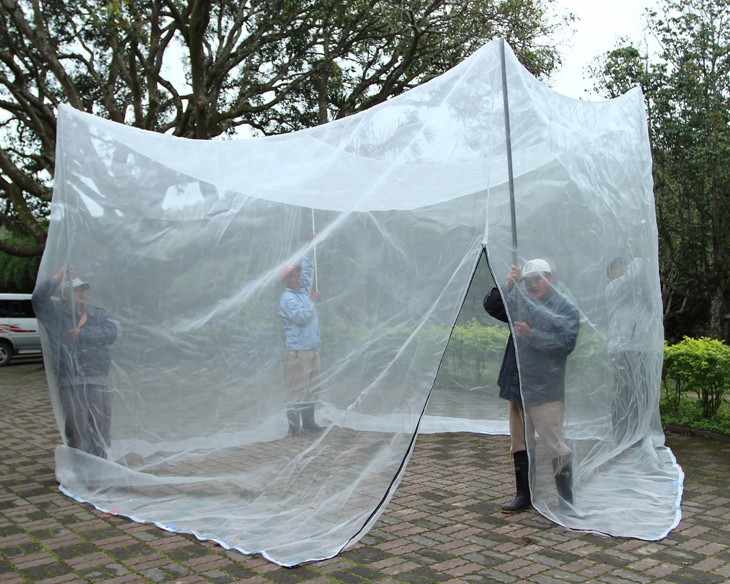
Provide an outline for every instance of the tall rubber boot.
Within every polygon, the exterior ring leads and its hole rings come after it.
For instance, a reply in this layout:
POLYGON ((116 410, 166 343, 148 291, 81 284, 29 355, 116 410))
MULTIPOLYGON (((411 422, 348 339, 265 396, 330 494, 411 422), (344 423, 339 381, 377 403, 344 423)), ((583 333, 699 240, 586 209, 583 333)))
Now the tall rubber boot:
POLYGON ((572 464, 572 454, 568 454, 561 457, 553 458, 552 464, 555 475, 555 481, 558 493, 560 509, 564 512, 572 512, 573 499, 572 480, 573 473, 572 464))
POLYGON ((315 403, 307 403, 302 405, 300 410, 302 421, 302 428, 307 431, 312 432, 320 432, 326 429, 326 426, 321 426, 316 423, 315 418, 315 403))
POLYGON ((300 418, 299 411, 290 406, 287 409, 287 417, 289 425, 289 436, 302 436, 306 434, 302 429, 300 425, 300 418))
POLYGON ((516 496, 512 503, 502 506, 501 511, 504 513, 516 513, 532 507, 531 502, 529 482, 529 464, 527 451, 521 451, 513 454, 513 461, 515 473, 516 485, 516 496))

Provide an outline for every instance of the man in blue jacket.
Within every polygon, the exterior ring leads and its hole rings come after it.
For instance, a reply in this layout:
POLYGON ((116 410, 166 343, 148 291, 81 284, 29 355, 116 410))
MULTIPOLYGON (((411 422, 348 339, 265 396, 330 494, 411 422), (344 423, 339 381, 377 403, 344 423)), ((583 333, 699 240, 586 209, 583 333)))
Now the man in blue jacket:
POLYGON ((519 267, 512 265, 501 291, 496 287, 484 298, 484 308, 492 317, 508 323, 508 312, 512 319, 513 333, 516 340, 510 335, 503 359, 498 381, 501 398, 508 400, 511 449, 515 471, 517 493, 513 502, 502 507, 503 513, 515 513, 531 506, 529 478, 529 458, 535 464, 536 431, 551 458, 560 505, 563 510, 569 510, 573 502, 572 485, 572 454, 563 437, 566 357, 574 350, 579 328, 579 313, 571 301, 553 287, 553 275, 549 264, 540 258, 526 263, 521 273, 519 267), (520 280, 525 283, 526 296, 515 286, 520 280), (517 353, 520 359, 518 372, 517 353))
POLYGON ((312 273, 312 257, 311 253, 304 258, 301 266, 287 266, 282 273, 282 281, 287 289, 282 295, 279 308, 279 315, 286 333, 286 380, 288 397, 287 414, 290 436, 300 436, 310 432, 319 432, 326 429, 316 423, 314 413, 315 407, 314 398, 320 382, 321 372, 319 349, 321 345, 317 312, 317 303, 322 296, 316 289, 309 293, 312 273))
POLYGON ((62 268, 54 277, 39 284, 33 294, 32 300, 37 317, 46 330, 50 343, 58 387, 60 403, 65 417, 65 437, 67 445, 92 455, 104 458, 110 445, 111 415, 112 404, 108 374, 111 362, 108 347, 117 339, 117 326, 107 311, 86 305, 86 292, 91 285, 73 276, 67 277, 66 269, 62 268), (61 302, 54 301, 51 297, 60 284, 62 285, 61 302))

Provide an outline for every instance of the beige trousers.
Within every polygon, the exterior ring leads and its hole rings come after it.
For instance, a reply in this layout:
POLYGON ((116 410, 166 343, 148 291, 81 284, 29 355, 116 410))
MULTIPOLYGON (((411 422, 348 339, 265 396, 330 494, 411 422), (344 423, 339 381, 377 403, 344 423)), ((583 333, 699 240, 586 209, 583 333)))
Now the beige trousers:
POLYGON ((286 364, 286 377, 288 400, 289 404, 313 401, 320 382, 321 370, 319 352, 315 350, 309 351, 287 351, 286 364))
POLYGON ((566 455, 571 452, 564 440, 563 430, 565 414, 564 403, 559 401, 538 405, 528 405, 524 410, 522 405, 509 401, 509 422, 511 442, 511 453, 527 450, 534 450, 536 446, 536 431, 542 443, 553 458, 566 455))

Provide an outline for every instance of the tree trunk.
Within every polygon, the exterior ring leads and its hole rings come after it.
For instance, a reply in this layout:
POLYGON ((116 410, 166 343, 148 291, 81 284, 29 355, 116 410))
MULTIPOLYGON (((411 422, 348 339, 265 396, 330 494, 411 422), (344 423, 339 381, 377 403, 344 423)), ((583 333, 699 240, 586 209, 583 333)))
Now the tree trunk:
POLYGON ((210 116, 208 95, 206 89, 206 58, 204 46, 205 35, 210 19, 210 0, 194 0, 191 9, 188 39, 190 59, 194 115, 194 119, 196 126, 196 138, 201 139, 210 139, 210 132, 208 121, 210 116))
POLYGON ((710 328, 712 338, 728 341, 730 322, 726 300, 724 287, 720 282, 716 287, 712 294, 711 301, 711 319, 710 328))

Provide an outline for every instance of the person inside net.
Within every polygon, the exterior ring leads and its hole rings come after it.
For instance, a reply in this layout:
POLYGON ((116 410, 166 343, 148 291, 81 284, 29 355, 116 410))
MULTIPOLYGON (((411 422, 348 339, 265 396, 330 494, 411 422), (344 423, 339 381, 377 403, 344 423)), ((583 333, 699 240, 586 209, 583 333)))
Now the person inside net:
POLYGON ((646 253, 643 249, 639 256, 627 262, 620 256, 611 261, 607 267, 608 283, 605 293, 609 316, 609 332, 608 351, 614 371, 614 394, 612 402, 612 424, 614 444, 618 445, 626 441, 631 445, 641 443, 634 438, 639 427, 642 415, 648 408, 649 395, 648 372, 645 362, 645 350, 649 344, 652 325, 651 296, 649 292, 648 275, 645 257, 646 253))
POLYGON ((488 293, 483 302, 485 310, 493 317, 503 322, 508 322, 508 312, 512 319, 512 332, 507 343, 498 379, 500 397, 509 401, 510 451, 514 465, 516 484, 516 496, 512 502, 501 507, 503 513, 515 513, 531 507, 530 478, 530 465, 536 465, 536 431, 551 459, 561 510, 569 511, 573 503, 572 478, 572 452, 565 442, 563 429, 565 412, 564 402, 566 361, 569 354, 574 350, 579 329, 579 314, 573 303, 553 286, 554 279, 550 265, 542 259, 535 259, 526 263, 522 271, 515 264, 510 268, 505 282, 500 289, 495 287, 488 293), (516 284, 524 282, 526 295, 516 284), (518 368, 517 353, 520 359, 518 368))
POLYGON ((115 342, 118 332, 117 325, 106 310, 87 305, 86 294, 91 285, 75 277, 63 267, 53 277, 39 284, 33 294, 32 300, 36 315, 46 331, 50 342, 61 407, 65 418, 64 432, 67 445, 98 457, 106 458, 111 442, 111 427, 112 401, 108 374, 111 362, 108 346, 115 342), (51 296, 61 286, 61 302, 55 301, 51 296))
POLYGON ((311 432, 320 432, 326 429, 315 422, 315 405, 314 400, 321 381, 321 369, 319 351, 321 344, 316 303, 322 298, 318 290, 309 291, 312 279, 313 251, 303 257, 302 266, 289 265, 285 267, 281 275, 282 281, 286 288, 281 298, 279 308, 279 316, 284 326, 286 338, 286 369, 287 403, 286 409, 290 436, 301 436, 311 432))

